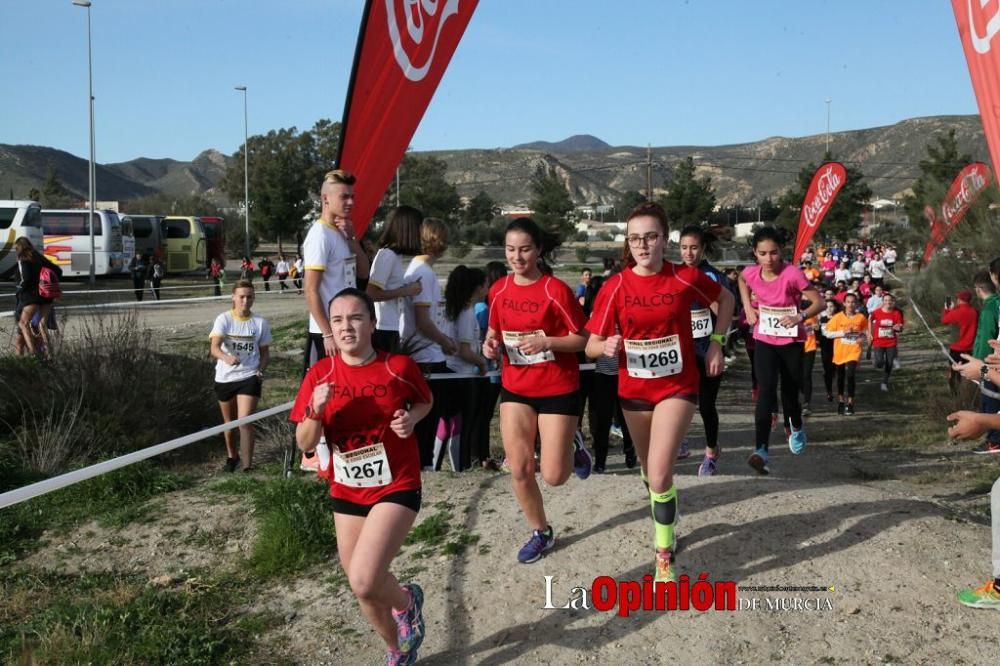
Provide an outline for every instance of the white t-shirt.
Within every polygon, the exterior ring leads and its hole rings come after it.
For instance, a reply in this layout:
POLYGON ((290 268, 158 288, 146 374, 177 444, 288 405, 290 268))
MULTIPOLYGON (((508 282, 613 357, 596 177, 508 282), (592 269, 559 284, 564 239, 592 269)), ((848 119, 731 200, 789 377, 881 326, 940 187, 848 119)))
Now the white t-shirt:
MULTIPOLYGON (((393 290, 405 285, 404 277, 405 271, 400 256, 387 246, 379 249, 371 265, 369 279, 369 283, 384 290, 393 290)), ((394 298, 375 302, 377 325, 377 329, 387 331, 399 331, 401 306, 405 298, 394 298)))
MULTIPOLYGON (((479 339, 480 333, 480 328, 475 316, 474 308, 470 306, 460 312, 458 318, 454 321, 446 321, 446 328, 442 331, 454 340, 459 347, 464 342, 469 344, 473 352, 477 354, 480 347, 479 339)), ((446 362, 449 369, 457 373, 465 373, 478 374, 479 370, 478 366, 469 362, 455 354, 446 357, 446 362)))
POLYGON ((857 278, 862 278, 865 272, 865 262, 862 260, 857 260, 851 264, 851 269, 850 269, 852 277, 857 278))
MULTIPOLYGON (((320 297, 325 311, 332 297, 345 288, 356 286, 356 267, 355 258, 343 234, 338 229, 318 219, 309 230, 303 245, 303 257, 304 269, 323 272, 319 287, 320 297)), ((310 312, 309 319, 309 333, 323 333, 310 312)))
POLYGON ((252 315, 247 318, 241 318, 232 309, 217 316, 213 325, 209 338, 222 338, 221 348, 224 353, 236 356, 240 359, 239 363, 232 366, 222 360, 217 360, 215 372, 215 382, 226 383, 241 381, 255 376, 260 368, 260 348, 270 345, 272 339, 269 324, 263 317, 252 315))
POLYGON ((278 275, 284 274, 288 274, 290 269, 289 268, 289 263, 285 260, 280 260, 276 266, 276 271, 278 275))
POLYGON ((852 278, 850 270, 846 268, 841 269, 837 269, 835 272, 835 281, 843 281, 849 284, 852 278))
POLYGON ((303 270, 304 264, 301 257, 295 260, 294 264, 298 277, 302 277, 303 270))
POLYGON ((890 248, 886 250, 883 256, 884 263, 895 263, 897 258, 897 254, 895 250, 890 248))
POLYGON ((877 279, 879 278, 883 278, 885 273, 886 269, 885 263, 881 260, 873 260, 869 265, 869 269, 872 277, 877 279))
POLYGON ((439 283, 431 265, 426 263, 428 256, 422 255, 412 259, 404 274, 404 281, 409 282, 419 280, 422 289, 414 298, 405 299, 400 319, 400 341, 405 341, 412 336, 413 345, 419 349, 410 356, 418 363, 435 363, 445 361, 446 357, 438 344, 421 335, 416 326, 415 307, 430 307, 431 319, 440 331, 445 332, 444 300, 439 283))

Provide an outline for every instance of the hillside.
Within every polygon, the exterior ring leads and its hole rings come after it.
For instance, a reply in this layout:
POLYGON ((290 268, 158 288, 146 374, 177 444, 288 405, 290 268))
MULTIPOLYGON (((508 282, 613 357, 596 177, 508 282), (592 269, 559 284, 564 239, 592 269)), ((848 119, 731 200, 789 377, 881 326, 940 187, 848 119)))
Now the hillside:
MULTIPOLYGON (((432 151, 428 153, 448 162, 447 178, 456 185, 461 195, 470 197, 483 190, 501 204, 526 204, 530 199, 529 181, 539 168, 556 170, 576 203, 612 203, 624 191, 646 189, 647 148, 638 146, 610 146, 591 135, 577 135, 558 142, 538 141, 509 148, 432 151)), ((826 134, 796 138, 772 137, 749 143, 718 146, 679 146, 650 148, 653 188, 662 188, 673 164, 690 155, 694 158, 700 175, 711 177, 721 205, 749 205, 766 196, 777 197, 792 184, 800 168, 822 158, 825 148, 826 134)), ((830 149, 838 159, 862 170, 877 198, 901 195, 916 179, 918 162, 926 156, 926 145, 936 136, 954 128, 961 149, 984 161, 989 155, 978 115, 914 118, 888 126, 832 133, 830 149)), ((98 167, 98 198, 124 200, 158 191, 175 196, 201 194, 223 203, 226 197, 217 189, 230 157, 208 149, 189 162, 144 158, 98 167)), ((68 188, 83 198, 87 189, 87 161, 60 150, 37 146, 0 145, 0 193, 25 196, 31 187, 42 187, 50 162, 68 188)))

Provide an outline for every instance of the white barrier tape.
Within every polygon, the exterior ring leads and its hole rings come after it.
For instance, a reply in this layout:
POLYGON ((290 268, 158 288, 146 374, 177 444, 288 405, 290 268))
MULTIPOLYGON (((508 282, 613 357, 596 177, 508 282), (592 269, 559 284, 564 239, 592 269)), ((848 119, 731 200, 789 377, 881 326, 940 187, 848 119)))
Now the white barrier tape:
MULTIPOLYGON (((198 297, 171 299, 135 301, 124 301, 90 304, 65 306, 61 305, 57 306, 57 312, 67 311, 97 309, 112 308, 143 307, 153 307, 163 305, 224 300, 230 300, 231 296, 227 294, 219 296, 198 297)), ((282 294, 278 291, 262 292, 256 291, 256 297, 263 295, 282 294)), ((14 311, 0 312, 0 318, 13 317, 14 311)))
MULTIPOLYGON (((135 463, 202 440, 215 435, 290 410, 295 402, 293 400, 246 417, 209 428, 109 460, 0 494, 0 509, 2 509, 110 472, 135 463)), ((425 377, 429 380, 436 379, 453 379, 497 376, 499 372, 493 371, 485 375, 450 373, 434 373, 425 377)), ((580 370, 594 369, 595 364, 580 364, 580 370)))
POLYGON ((287 402, 247 417, 178 438, 109 460, 0 494, 0 509, 5 508, 115 470, 126 466, 196 442, 231 429, 244 425, 290 410, 294 402, 287 402))
MULTIPOLYGON (((137 289, 133 288, 89 290, 63 290, 61 295, 79 294, 127 293, 133 292, 137 289)), ((162 290, 174 290, 187 289, 191 290, 209 288, 216 286, 212 283, 204 284, 195 284, 175 286, 162 286, 157 289, 162 290)), ((17 292, 1 293, 0 298, 5 297, 15 297, 17 292)), ((150 282, 145 281, 143 289, 148 290, 152 289, 150 282)))
MULTIPOLYGON (((910 303, 914 311, 922 322, 932 338, 939 346, 947 361, 949 369, 954 362, 949 351, 945 345, 934 332, 926 319, 913 298, 911 298, 910 303)), ((979 387, 981 393, 986 396, 995 399, 1000 399, 1000 394, 984 387, 980 381, 972 380, 967 380, 979 387)), ((892 272, 887 271, 888 274, 905 287, 905 283, 892 272)))

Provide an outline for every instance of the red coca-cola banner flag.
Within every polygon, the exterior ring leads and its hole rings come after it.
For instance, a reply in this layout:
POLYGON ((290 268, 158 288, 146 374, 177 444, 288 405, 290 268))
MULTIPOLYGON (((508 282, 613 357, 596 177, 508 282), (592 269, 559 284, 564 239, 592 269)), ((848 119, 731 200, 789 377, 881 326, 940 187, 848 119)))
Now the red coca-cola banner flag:
POLYGON ((923 255, 923 264, 929 263, 934 251, 952 233, 971 207, 991 182, 991 174, 988 166, 980 162, 974 162, 963 168, 953 181, 939 209, 925 209, 925 215, 931 222, 930 236, 923 255))
POLYGON ((834 203, 837 194, 846 182, 847 175, 845 167, 837 162, 829 162, 823 164, 818 168, 813 177, 802 206, 793 256, 793 261, 798 263, 822 221, 834 203))
POLYGON ((960 37, 966 57, 992 162, 995 169, 1000 163, 1000 40, 995 39, 1000 32, 1000 2, 985 0, 952 0, 953 9, 956 19, 960 37))
POLYGON ((357 234, 364 233, 389 184, 472 16, 479 0, 368 0, 362 22, 351 80, 346 101, 337 163, 339 168, 353 172, 357 178, 353 219, 357 234))

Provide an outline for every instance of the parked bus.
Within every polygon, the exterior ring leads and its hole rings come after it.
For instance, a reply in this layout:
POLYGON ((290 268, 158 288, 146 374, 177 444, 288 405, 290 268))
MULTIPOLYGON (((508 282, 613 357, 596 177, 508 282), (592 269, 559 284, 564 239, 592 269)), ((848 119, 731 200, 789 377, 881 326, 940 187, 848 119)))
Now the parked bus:
POLYGON ((167 262, 166 269, 168 273, 182 273, 206 268, 206 239, 204 229, 198 217, 167 217, 163 219, 163 225, 166 237, 167 251, 167 262))
POLYGON ((210 263, 213 258, 218 260, 221 265, 225 266, 226 261, 225 242, 225 218, 217 217, 202 216, 200 219, 204 228, 207 242, 206 247, 207 256, 206 260, 210 263))
POLYGON ((40 204, 26 200, 0 200, 0 278, 6 278, 12 275, 17 269, 17 261, 14 244, 18 237, 25 237, 29 239, 35 248, 41 251, 43 247, 43 236, 40 204))
MULTIPOLYGON (((44 239, 44 254, 63 269, 63 277, 76 277, 89 276, 91 250, 90 239, 89 210, 80 209, 64 210, 41 210, 44 239)), ((134 239, 130 234, 127 239, 123 233, 121 220, 114 210, 94 210, 94 234, 95 274, 101 276, 113 275, 127 272, 129 260, 134 252, 134 239)))
POLYGON ((158 258, 165 263, 167 248, 165 231, 163 225, 163 216, 153 215, 126 215, 121 219, 131 222, 135 240, 135 251, 148 258, 158 258))

